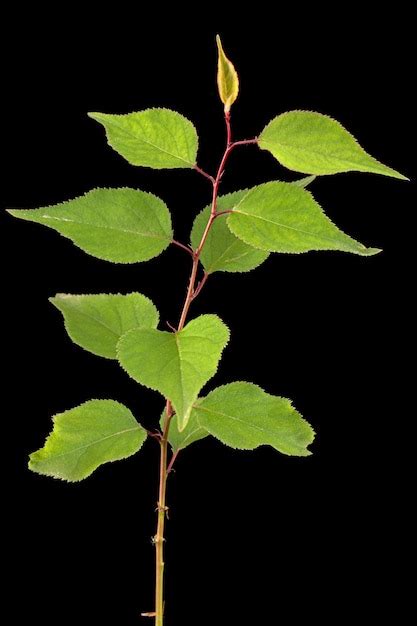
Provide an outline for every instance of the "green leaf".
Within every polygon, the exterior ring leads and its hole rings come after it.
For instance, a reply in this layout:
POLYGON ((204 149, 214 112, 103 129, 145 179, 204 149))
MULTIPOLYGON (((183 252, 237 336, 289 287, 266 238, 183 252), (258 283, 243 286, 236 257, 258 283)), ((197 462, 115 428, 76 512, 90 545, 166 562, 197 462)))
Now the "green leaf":
POLYGON ((246 243, 263 250, 288 253, 299 253, 314 250, 339 250, 365 256, 376 254, 381 250, 366 247, 340 231, 323 212, 320 206, 308 191, 291 183, 269 182, 253 188, 232 208, 233 212, 227 217, 229 229, 246 243))
MULTIPOLYGON (((174 452, 181 450, 198 441, 208 436, 209 434, 206 430, 202 428, 197 419, 195 412, 192 412, 185 428, 179 432, 177 418, 175 414, 171 419, 168 440, 174 452)), ((161 418, 160 424, 162 430, 165 411, 161 418)))
POLYGON ((178 418, 178 427, 182 432, 188 421, 192 406, 204 384, 215 374, 223 350, 229 339, 229 331, 225 324, 215 315, 203 315, 188 323, 181 331, 174 333, 156 330, 135 329, 128 332, 119 341, 117 350, 120 364, 134 380, 162 394, 171 401, 178 418))
POLYGON ((54 229, 72 241, 84 251, 100 259, 120 263, 132 263, 148 260, 160 254, 172 242, 172 231, 170 214, 164 202, 153 194, 127 188, 118 189, 95 189, 78 198, 52 206, 28 210, 9 210, 10 214, 18 218, 42 224, 54 229))
POLYGON ((65 326, 69 336, 76 344, 96 355, 112 359, 117 359, 116 349, 117 343, 121 336, 133 328, 156 328, 159 320, 159 314, 154 304, 146 297, 138 293, 132 293, 127 295, 115 294, 81 295, 59 294, 49 300, 55 307, 62 312, 65 322, 65 326))
POLYGON ((44 447, 30 455, 29 468, 34 472, 70 481, 79 481, 87 477, 102 464, 131 456, 140 449, 147 436, 146 432, 136 421, 129 409, 119 403, 112 400, 90 400, 77 407, 53 416, 53 430, 46 441, 44 447))
POLYGON ((259 136, 259 145, 262 149, 267 150, 283 165, 289 169, 303 173, 324 175, 352 171, 370 172, 407 180, 407 178, 393 169, 384 165, 365 152, 355 139, 340 123, 328 116, 314 112, 304 111, 291 111, 275 117, 265 128, 259 136))
MULTIPOLYGON (((256 268, 268 258, 269 254, 246 244, 232 233, 226 222, 226 216, 221 216, 214 221, 210 230, 200 257, 202 263, 208 275, 217 271, 234 272, 245 272, 256 268)), ((210 215, 211 205, 208 205, 196 216, 191 233, 191 245, 195 250, 200 242, 210 215)), ((247 194, 249 189, 241 190, 218 197, 217 204, 217 211, 221 212, 230 210, 247 194)), ((309 176, 290 183, 297 186, 306 187, 317 177, 309 176)))
POLYGON ((193 168, 196 163, 196 158, 198 146, 198 137, 195 127, 188 119, 176 112, 162 108, 156 108, 122 115, 117 115, 94 112, 87 114, 93 119, 102 124, 105 128, 109 145, 130 163, 137 166, 144 166, 156 169, 172 168, 193 168))
MULTIPOLYGON (((246 244, 235 236, 228 228, 226 222, 226 216, 220 216, 215 220, 207 237, 206 242, 201 254, 201 261, 205 269, 209 274, 217 271, 236 272, 250 271, 265 261, 269 254, 246 244)), ((191 244, 194 249, 198 247, 210 215, 211 206, 207 206, 195 219, 191 234, 191 244)), ((239 202, 249 190, 242 190, 218 197, 217 208, 218 212, 229 210, 239 202)))
POLYGON ((205 397, 198 400, 194 407, 193 412, 199 423, 212 435, 225 444, 234 448, 250 450, 262 445, 269 445, 286 455, 307 456, 312 453, 306 448, 314 440, 314 431, 293 407, 288 399, 268 394, 256 385, 246 382, 235 382, 217 388, 205 397))
POLYGON ((226 56, 223 49, 220 37, 218 34, 216 40, 218 51, 218 64, 217 81, 219 94, 220 98, 224 105, 224 109, 226 113, 230 111, 231 106, 237 98, 239 91, 239 81, 237 73, 234 66, 226 56))

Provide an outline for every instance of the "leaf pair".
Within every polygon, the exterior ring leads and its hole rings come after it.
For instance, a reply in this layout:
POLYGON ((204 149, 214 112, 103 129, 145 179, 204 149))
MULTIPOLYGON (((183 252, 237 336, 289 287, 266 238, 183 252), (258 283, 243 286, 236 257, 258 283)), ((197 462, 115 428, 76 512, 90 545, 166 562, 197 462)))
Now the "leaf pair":
MULTIPOLYGON (((326 175, 354 171, 375 173, 406 180, 407 178, 395 170, 382 164, 363 149, 356 140, 340 123, 328 116, 316 112, 296 110, 284 113, 272 119, 258 136, 258 144, 261 149, 269 151, 281 164, 293 171, 314 175, 326 175)), ((143 111, 120 115, 93 113, 88 114, 105 127, 109 145, 131 164, 159 169, 194 168, 197 160, 198 138, 194 125, 182 115, 167 109, 148 109, 143 111)), ((218 80, 222 100, 227 111, 236 98, 238 87, 237 77, 233 76, 234 68, 226 58, 219 43, 220 58, 218 80)))
POLYGON ((140 293, 124 294, 81 295, 59 294, 50 300, 63 314, 67 332, 74 342, 92 353, 107 358, 118 359, 121 365, 135 381, 160 393, 171 400, 177 415, 181 429, 185 427, 193 405, 202 387, 215 373, 223 350, 229 339, 229 332, 225 324, 215 315, 203 315, 190 322, 180 331, 175 333, 155 330, 160 316, 153 303, 140 293))
MULTIPOLYGON (((306 456, 310 454, 307 446, 314 440, 314 432, 311 427, 292 406, 289 400, 268 394, 256 385, 245 382, 235 382, 218 388, 195 402, 189 422, 183 431, 179 432, 175 415, 170 432, 169 440, 174 452, 183 449, 192 443, 211 434, 223 443, 233 448, 251 450, 262 445, 268 445, 287 455, 306 456)), ((138 423, 128 408, 112 400, 91 400, 79 406, 54 416, 52 432, 46 440, 44 447, 30 455, 29 468, 35 472, 73 482, 84 479, 102 464, 129 457, 140 450, 147 436, 146 431, 138 423)))

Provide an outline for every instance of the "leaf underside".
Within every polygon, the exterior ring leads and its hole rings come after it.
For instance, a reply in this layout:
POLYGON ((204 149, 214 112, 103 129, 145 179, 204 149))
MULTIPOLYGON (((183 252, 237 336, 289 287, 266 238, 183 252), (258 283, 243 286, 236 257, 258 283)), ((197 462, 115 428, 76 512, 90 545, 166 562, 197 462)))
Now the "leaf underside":
POLYGON ((351 171, 370 172, 407 180, 407 178, 395 170, 381 163, 364 151, 357 141, 340 123, 329 116, 314 112, 297 110, 284 113, 274 118, 265 128, 260 135, 258 141, 260 148, 268 151, 283 165, 289 169, 308 174, 326 175, 351 171))
POLYGON ((161 199, 147 192, 125 188, 117 189, 95 189, 78 198, 52 206, 27 210, 9 210, 10 214, 18 218, 46 225, 68 238, 84 251, 97 258, 117 263, 130 263, 146 261, 160 254, 172 241, 171 217, 168 209, 161 199))
POLYGON ((338 229, 324 213, 309 191, 290 183, 269 182, 250 189, 233 208, 233 212, 227 218, 228 226, 234 234, 248 244, 266 251, 286 253, 300 253, 315 250, 337 250, 367 256, 379 253, 379 249, 367 248, 338 229))
POLYGON ((44 447, 30 455, 29 468, 34 472, 73 482, 82 480, 88 476, 103 463, 123 459, 132 455, 140 449, 147 436, 146 432, 136 421, 129 409, 119 403, 112 400, 90 400, 79 406, 54 416, 53 421, 54 426, 52 432, 46 440, 44 447))
POLYGON ((262 445, 270 445, 280 452, 288 455, 307 456, 311 454, 307 447, 314 440, 314 432, 312 428, 293 407, 288 399, 270 395, 254 384, 246 382, 234 382, 218 388, 196 402, 193 409, 192 417, 197 419, 198 423, 212 435, 228 446, 239 449, 251 450, 262 445))
POLYGON ((198 143, 197 133, 192 123, 179 113, 163 108, 155 108, 123 115, 117 115, 101 113, 89 113, 90 117, 103 125, 105 129, 109 145, 130 163, 137 166, 144 166, 158 169, 193 168, 196 162, 198 143))
POLYGON ((63 314, 67 332, 73 342, 96 355, 111 359, 117 359, 116 349, 117 343, 121 336, 133 328, 156 328, 159 320, 159 314, 154 304, 146 297, 138 293, 132 293, 127 295, 115 294, 81 295, 59 294, 49 300, 63 314))
POLYGON ((137 329, 129 331, 120 339, 117 349, 120 364, 134 380, 147 387, 159 392, 171 400, 178 419, 178 427, 182 432, 188 421, 192 406, 204 384, 215 374, 223 350, 229 340, 229 331, 225 324, 215 315, 201 315, 187 324, 181 331, 174 333, 156 330, 137 329))

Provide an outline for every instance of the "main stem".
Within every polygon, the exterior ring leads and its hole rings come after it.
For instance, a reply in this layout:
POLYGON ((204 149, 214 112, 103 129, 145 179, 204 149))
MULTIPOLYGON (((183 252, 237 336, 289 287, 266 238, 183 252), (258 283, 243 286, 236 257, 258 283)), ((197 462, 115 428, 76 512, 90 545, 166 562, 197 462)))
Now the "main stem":
MULTIPOLYGON (((168 473, 167 467, 168 445, 168 439, 170 424, 173 413, 171 402, 167 399, 163 427, 160 439, 160 471, 159 490, 157 510, 157 531, 153 540, 156 548, 156 574, 155 597, 155 626, 163 626, 164 608, 164 539, 165 521, 168 509, 166 505, 166 492, 168 473)), ((185 324, 192 301, 200 292, 207 278, 207 273, 196 289, 196 282, 200 257, 213 223, 217 216, 217 204, 218 192, 221 180, 229 155, 236 146, 256 143, 257 139, 246 140, 232 143, 232 138, 230 120, 230 112, 225 112, 226 134, 227 134, 226 147, 215 178, 208 175, 196 165, 195 169, 212 182, 213 190, 210 216, 198 246, 193 252, 193 261, 186 295, 179 321, 177 332, 181 331, 185 324)))

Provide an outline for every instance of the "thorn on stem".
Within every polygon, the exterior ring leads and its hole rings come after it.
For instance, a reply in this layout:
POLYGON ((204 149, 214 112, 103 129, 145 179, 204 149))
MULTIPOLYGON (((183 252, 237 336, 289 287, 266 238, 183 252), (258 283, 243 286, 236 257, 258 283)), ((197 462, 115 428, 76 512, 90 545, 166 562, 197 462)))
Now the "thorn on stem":
POLYGON ((160 506, 159 503, 155 509, 155 512, 163 512, 165 513, 167 518, 169 519, 169 514, 168 516, 169 511, 169 507, 167 506, 160 506))
POLYGON ((154 545, 158 543, 162 543, 165 542, 165 538, 161 537, 160 537, 157 535, 156 535, 151 538, 151 541, 153 545, 154 545))

